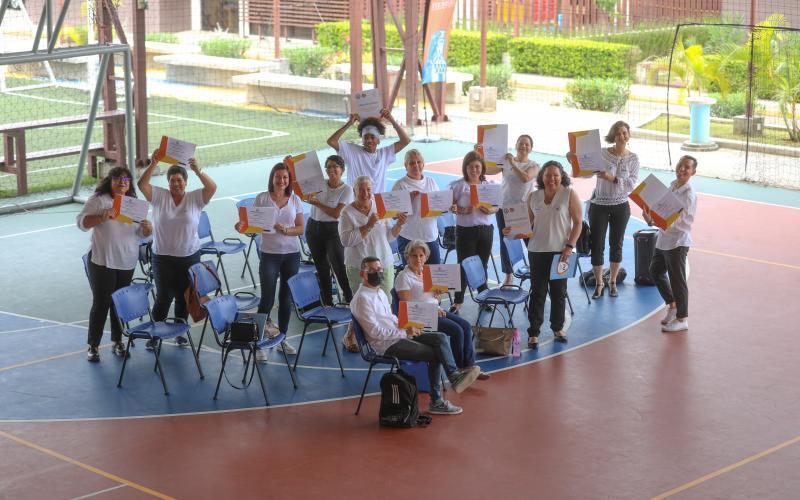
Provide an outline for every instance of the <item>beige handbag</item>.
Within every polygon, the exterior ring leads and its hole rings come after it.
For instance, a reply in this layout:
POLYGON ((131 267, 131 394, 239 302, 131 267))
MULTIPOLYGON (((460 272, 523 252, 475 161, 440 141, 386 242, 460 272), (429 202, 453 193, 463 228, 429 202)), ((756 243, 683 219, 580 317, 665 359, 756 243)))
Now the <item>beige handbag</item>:
POLYGON ((477 340, 477 349, 484 354, 491 354, 505 356, 512 355, 519 356, 519 333, 517 329, 513 328, 499 328, 493 327, 475 326, 473 329, 474 336, 477 340))

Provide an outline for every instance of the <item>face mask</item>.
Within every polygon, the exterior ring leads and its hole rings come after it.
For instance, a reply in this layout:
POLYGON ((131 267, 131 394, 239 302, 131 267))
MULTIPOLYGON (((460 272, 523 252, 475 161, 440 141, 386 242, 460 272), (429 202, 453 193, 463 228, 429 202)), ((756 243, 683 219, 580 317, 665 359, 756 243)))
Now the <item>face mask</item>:
POLYGON ((380 286, 383 281, 384 276, 382 271, 380 272, 375 271, 371 271, 367 273, 367 281, 370 286, 375 287, 380 286))

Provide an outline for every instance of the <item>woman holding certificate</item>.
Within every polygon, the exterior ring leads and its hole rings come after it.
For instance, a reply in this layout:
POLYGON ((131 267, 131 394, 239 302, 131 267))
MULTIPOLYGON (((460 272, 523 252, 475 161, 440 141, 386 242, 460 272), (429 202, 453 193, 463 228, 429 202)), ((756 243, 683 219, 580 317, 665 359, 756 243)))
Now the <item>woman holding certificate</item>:
POLYGON ((589 206, 588 215, 591 239, 591 261, 596 282, 596 287, 592 297, 599 298, 604 292, 603 270, 606 233, 609 233, 610 268, 608 282, 609 296, 618 297, 616 282, 621 265, 623 241, 626 228, 630 215, 628 196, 637 184, 639 169, 638 156, 627 149, 630 133, 629 125, 623 121, 617 121, 611 128, 605 138, 605 142, 614 144, 603 151, 603 156, 609 166, 606 171, 597 173, 596 186, 589 206))
MULTIPOLYGON (((268 191, 259 193, 254 200, 253 207, 271 207, 275 213, 273 230, 261 234, 259 274, 262 289, 262 293, 258 309, 259 313, 270 314, 274 304, 276 286, 280 277, 280 290, 278 300, 278 330, 287 335, 292 308, 292 302, 288 280, 298 272, 300 263, 300 243, 297 237, 303 233, 304 229, 303 211, 300 198, 292 192, 292 182, 290 170, 284 163, 280 162, 273 167, 270 173, 268 183, 268 191)), ((296 350, 284 340, 278 348, 287 354, 296 354, 296 350)), ((242 228, 242 222, 236 222, 235 229, 239 232, 242 228)), ((257 352, 259 360, 267 359, 257 352)))
MULTIPOLYGON (((537 177, 537 190, 530 195, 528 202, 529 215, 533 225, 533 234, 528 245, 532 287, 528 310, 529 326, 528 331, 530 348, 537 348, 540 328, 544 321, 544 307, 549 288, 551 302, 550 325, 555 335, 555 341, 566 342, 567 338, 563 331, 565 315, 567 279, 550 279, 553 260, 556 255, 560 262, 566 262, 573 251, 582 228, 581 200, 577 194, 570 186, 570 178, 558 161, 549 161, 544 164, 537 177)), ((510 228, 506 228, 506 234, 510 233, 510 228)))
MULTIPOLYGON (((423 269, 430 254, 428 246, 424 241, 415 240, 408 243, 405 250, 405 258, 408 264, 397 276, 394 286, 400 301, 439 303, 434 294, 423 290, 423 269)), ((475 353, 470 322, 455 314, 447 312, 440 308, 437 329, 448 336, 454 359, 458 368, 466 368, 475 365, 475 353)), ((489 378, 489 374, 481 373, 477 378, 484 380, 489 378)))
MULTIPOLYGON (((504 167, 499 166, 487 168, 487 174, 492 175, 502 172, 502 207, 507 207, 516 204, 525 203, 530 192, 534 191, 534 181, 540 169, 539 165, 528 157, 532 150, 532 136, 524 134, 519 136, 516 142, 516 155, 506 154, 505 159, 508 165, 504 167)), ((512 285, 514 277, 512 265, 505 245, 501 244, 500 249, 502 270, 506 275, 503 285, 512 285)), ((503 211, 499 210, 496 215, 497 228, 502 242, 503 230, 505 226, 503 211)))
MULTIPOLYGON (((188 165, 202 183, 202 188, 186 192, 188 176, 186 168, 179 165, 171 165, 167 171, 168 189, 150 185, 150 180, 156 166, 161 159, 161 152, 156 149, 151 158, 150 163, 138 181, 138 186, 143 195, 152 204, 154 228, 153 256, 152 260, 156 290, 156 298, 153 310, 153 319, 158 322, 166 319, 171 303, 175 301, 174 317, 188 320, 188 313, 183 292, 190 286, 188 271, 190 266, 200 261, 200 242, 198 236, 198 227, 204 206, 209 203, 218 187, 208 174, 204 173, 194 158, 189 159, 188 165)), ((188 346, 188 339, 180 335, 175 340, 180 347, 188 346)), ((146 347, 150 349, 154 348, 154 343, 150 340, 146 347)))
POLYGON ((420 240, 427 243, 429 256, 428 264, 440 264, 440 257, 438 239, 438 229, 436 217, 423 217, 421 210, 421 194, 439 191, 438 183, 431 177, 422 175, 425 166, 423 156, 418 150, 412 149, 405 154, 404 164, 408 174, 397 181, 391 191, 410 191, 413 208, 413 213, 408 216, 408 221, 402 228, 398 237, 398 250, 401 255, 405 255, 406 248, 411 240, 420 240))
MULTIPOLYGON (((462 162, 462 179, 450 184, 450 188, 453 192, 454 203, 450 210, 456 213, 456 251, 459 264, 468 257, 475 255, 479 256, 486 271, 491 253, 493 240, 492 217, 499 209, 495 206, 489 206, 479 203, 477 208, 472 205, 472 187, 491 183, 485 179, 486 169, 485 163, 476 151, 470 151, 465 156, 462 162)), ((466 280, 462 278, 462 289, 455 293, 455 303, 450 307, 450 312, 457 313, 463 304, 466 280)), ((483 290, 487 288, 485 284, 479 290, 483 290)))
POLYGON ((130 284, 138 261, 139 243, 140 239, 151 235, 152 227, 149 221, 141 220, 136 223, 129 223, 113 220, 117 214, 113 207, 116 196, 136 198, 130 171, 124 167, 116 167, 111 169, 106 177, 100 181, 93 195, 88 199, 77 219, 77 226, 84 231, 92 231, 87 271, 93 298, 91 309, 89 314, 87 359, 91 362, 99 362, 99 347, 106 319, 111 309, 111 330, 112 352, 117 355, 124 355, 125 349, 122 339, 121 327, 113 308, 111 296, 113 292, 130 284))
POLYGON ((353 189, 342 181, 342 176, 345 169, 344 159, 337 155, 331 155, 326 159, 325 168, 328 178, 321 193, 307 201, 312 207, 306 231, 306 237, 317 272, 321 286, 321 297, 324 305, 333 305, 333 299, 331 289, 331 269, 335 273, 337 281, 347 304, 352 300, 352 292, 347 278, 344 260, 344 250, 338 233, 339 219, 345 206, 353 201, 353 189))
POLYGON ((372 192, 372 180, 366 176, 361 176, 355 179, 355 200, 342 210, 339 228, 339 235, 344 246, 344 259, 351 290, 356 291, 362 281, 360 274, 362 260, 366 257, 376 257, 380 259, 383 270, 381 276, 382 281, 379 285, 389 298, 394 280, 394 260, 389 241, 396 238, 408 218, 403 212, 397 216, 397 223, 391 226, 388 219, 380 219, 377 214, 372 192))

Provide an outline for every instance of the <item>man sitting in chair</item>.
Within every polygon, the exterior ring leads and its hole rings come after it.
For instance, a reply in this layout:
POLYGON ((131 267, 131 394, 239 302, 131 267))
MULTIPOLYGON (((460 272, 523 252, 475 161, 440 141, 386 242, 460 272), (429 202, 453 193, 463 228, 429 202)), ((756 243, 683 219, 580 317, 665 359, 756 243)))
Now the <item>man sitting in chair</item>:
POLYGON ((387 296, 380 287, 383 279, 383 271, 380 260, 376 257, 367 257, 362 260, 360 274, 363 282, 354 295, 350 304, 352 315, 362 328, 368 343, 378 354, 408 360, 423 361, 428 364, 428 373, 431 387, 429 409, 429 413, 449 415, 462 413, 463 409, 443 399, 441 393, 440 367, 443 367, 455 391, 460 394, 475 381, 480 373, 480 369, 477 365, 461 370, 457 369, 447 336, 439 332, 422 332, 414 327, 403 330, 398 327, 398 319, 392 312, 387 296))

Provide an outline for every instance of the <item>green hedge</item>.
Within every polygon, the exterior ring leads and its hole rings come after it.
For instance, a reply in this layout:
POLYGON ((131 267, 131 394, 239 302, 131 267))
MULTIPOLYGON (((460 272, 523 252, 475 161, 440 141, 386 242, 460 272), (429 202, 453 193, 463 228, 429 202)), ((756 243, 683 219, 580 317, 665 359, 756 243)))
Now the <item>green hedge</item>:
POLYGON ((219 37, 206 40, 200 42, 201 53, 206 55, 233 58, 243 58, 246 51, 250 48, 251 40, 244 38, 219 37))
MULTIPOLYGON (((342 52, 349 52, 350 42, 349 30, 350 26, 349 21, 338 21, 334 22, 325 22, 315 25, 316 38, 321 47, 325 47, 342 52)), ((386 37, 387 47, 398 48, 402 48, 402 43, 399 34, 393 25, 386 25, 386 37)), ((366 21, 362 21, 362 46, 364 52, 371 52, 371 27, 370 23, 366 21)))
MULTIPOLYGON (((487 65, 487 85, 493 87, 497 87, 497 97, 500 99, 513 99, 513 90, 510 85, 510 81, 512 73, 512 69, 509 65, 487 65)), ((474 79, 470 82, 464 82, 462 90, 464 95, 468 95, 470 87, 479 85, 480 81, 480 68, 478 64, 469 66, 453 68, 457 71, 471 74, 474 79)))
POLYGON ((328 47, 310 47, 286 49, 282 52, 288 59, 291 74, 301 76, 314 77, 318 77, 324 74, 329 65, 333 50, 328 47))
POLYGON ((148 41, 164 43, 176 44, 180 43, 178 37, 175 33, 163 32, 158 32, 156 33, 149 33, 145 34, 145 40, 148 41))
MULTIPOLYGON (((637 46, 641 52, 639 60, 654 56, 658 57, 668 56, 672 48, 675 34, 675 30, 672 26, 638 31, 622 32, 590 37, 589 40, 637 46)), ((709 36, 708 31, 701 26, 688 26, 682 28, 680 33, 686 45, 705 44, 709 36)))
POLYGON ((635 68, 635 62, 639 60, 640 51, 636 46, 572 39, 527 37, 512 39, 507 43, 515 72, 573 78, 588 77, 628 79, 632 76, 635 68))
POLYGON ((579 78, 568 84, 567 89, 568 95, 565 99, 565 104, 570 107, 580 109, 601 111, 618 113, 625 105, 629 96, 630 84, 628 80, 624 80, 608 78, 579 78))

